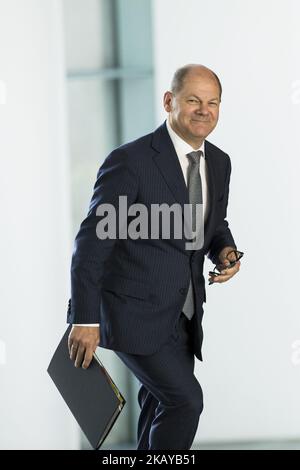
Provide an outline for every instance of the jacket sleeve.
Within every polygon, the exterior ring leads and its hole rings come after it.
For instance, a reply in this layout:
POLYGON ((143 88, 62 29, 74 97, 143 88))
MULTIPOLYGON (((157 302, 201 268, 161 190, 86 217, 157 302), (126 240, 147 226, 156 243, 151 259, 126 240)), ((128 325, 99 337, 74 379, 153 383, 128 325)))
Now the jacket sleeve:
POLYGON ((128 163, 128 155, 124 150, 116 149, 106 159, 98 172, 94 189, 87 216, 82 222, 78 233, 75 239, 71 265, 71 297, 68 310, 68 323, 99 323, 101 284, 105 268, 105 264, 112 252, 117 240, 111 238, 101 239, 97 236, 96 229, 101 217, 97 215, 97 208, 102 204, 110 204, 115 208, 116 220, 119 221, 119 196, 127 196, 127 206, 135 202, 138 189, 137 178, 128 163))
POLYGON ((209 247, 207 257, 215 264, 219 264, 219 254, 223 248, 227 246, 231 246, 236 249, 237 248, 229 227, 229 225, 226 219, 227 213, 227 209, 229 193, 229 188, 231 169, 231 164, 229 156, 228 157, 227 169, 226 174, 224 191, 224 195, 221 202, 220 201, 221 207, 221 215, 220 222, 216 228, 215 232, 213 236, 209 247))

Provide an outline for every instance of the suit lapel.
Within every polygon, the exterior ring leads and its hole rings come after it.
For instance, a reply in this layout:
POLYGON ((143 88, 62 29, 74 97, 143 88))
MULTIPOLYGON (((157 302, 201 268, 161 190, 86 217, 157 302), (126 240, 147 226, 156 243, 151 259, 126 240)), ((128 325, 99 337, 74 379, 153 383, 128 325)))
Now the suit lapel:
POLYGON ((167 130, 165 123, 154 132, 152 144, 153 148, 158 152, 153 157, 153 161, 157 166, 174 197, 181 205, 189 203, 189 199, 187 187, 182 172, 179 160, 167 130))

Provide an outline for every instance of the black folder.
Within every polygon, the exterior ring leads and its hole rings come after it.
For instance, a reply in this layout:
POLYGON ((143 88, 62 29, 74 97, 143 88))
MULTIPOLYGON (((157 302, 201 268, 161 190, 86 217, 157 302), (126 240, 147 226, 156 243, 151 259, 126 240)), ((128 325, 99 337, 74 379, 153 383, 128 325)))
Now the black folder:
POLYGON ((115 384, 95 352, 89 367, 85 370, 81 368, 76 368, 70 358, 68 348, 68 337, 71 330, 71 324, 67 329, 56 350, 52 358, 47 370, 58 390, 93 448, 96 449, 100 448, 115 422, 126 402, 115 384))

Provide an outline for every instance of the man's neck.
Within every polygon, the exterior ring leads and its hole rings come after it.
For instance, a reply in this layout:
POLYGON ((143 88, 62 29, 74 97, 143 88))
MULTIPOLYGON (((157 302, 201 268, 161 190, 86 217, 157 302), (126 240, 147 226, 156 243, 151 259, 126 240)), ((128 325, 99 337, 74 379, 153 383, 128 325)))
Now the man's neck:
POLYGON ((176 128, 174 126, 169 119, 169 124, 172 129, 178 136, 192 147, 193 147, 194 150, 198 150, 202 145, 205 139, 196 139, 198 140, 193 139, 189 139, 185 136, 176 128))

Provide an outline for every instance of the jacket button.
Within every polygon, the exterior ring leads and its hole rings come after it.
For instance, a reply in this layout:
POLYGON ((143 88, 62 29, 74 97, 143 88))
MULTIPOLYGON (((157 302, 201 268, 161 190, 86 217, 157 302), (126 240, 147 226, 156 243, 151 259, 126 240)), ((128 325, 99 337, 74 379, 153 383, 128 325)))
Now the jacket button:
POLYGON ((187 293, 187 289, 185 288, 181 288, 180 287, 179 292, 183 295, 187 293))

